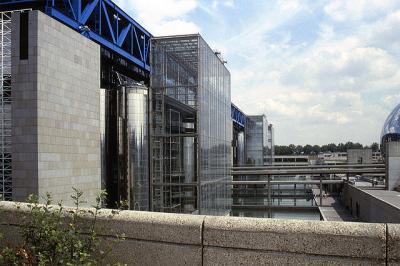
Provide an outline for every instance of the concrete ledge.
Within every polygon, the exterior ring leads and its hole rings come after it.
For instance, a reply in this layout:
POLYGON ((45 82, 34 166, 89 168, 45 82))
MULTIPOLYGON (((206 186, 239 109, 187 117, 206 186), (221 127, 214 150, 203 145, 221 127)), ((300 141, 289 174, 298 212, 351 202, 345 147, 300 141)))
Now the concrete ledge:
MULTIPOLYGON (((196 245, 201 245, 202 225, 204 216, 178 214, 173 214, 150 212, 124 211, 119 211, 107 209, 102 209, 99 213, 96 224, 98 236, 113 237, 117 234, 125 233, 125 238, 143 240, 196 245)), ((0 203, 0 209, 2 213, 0 216, 0 225, 19 225, 23 221, 23 217, 29 213, 29 204, 9 202, 4 201, 0 203)), ((83 213, 94 212, 95 208, 82 208, 83 213)), ((74 208, 65 208, 65 212, 74 211, 74 208)), ((86 219, 90 219, 91 215, 85 215, 86 219)), ((51 206, 57 211, 58 206, 51 206)))
MULTIPOLYGON (((108 262, 120 261, 129 265, 245 265, 274 264, 328 264, 333 265, 352 264, 356 265, 381 264, 400 264, 400 224, 377 224, 334 222, 306 221, 203 216, 127 211, 121 211, 114 214, 112 210, 101 210, 98 220, 98 234, 104 244, 110 243, 115 234, 125 233, 126 240, 115 244, 113 251, 108 258, 108 262)), ((0 202, 0 232, 6 237, 0 241, 0 246, 7 244, 17 244, 21 242, 18 230, 23 220, 29 213, 28 204, 24 203, 0 202)), ((92 218, 88 214, 83 218, 83 223, 89 222, 92 218)), ((94 209, 83 209, 86 213, 94 209)), ((66 208, 66 212, 74 209, 66 208)))
POLYGON ((204 227, 204 245, 209 246, 274 251, 291 252, 295 253, 356 258, 366 258, 380 261, 384 261, 386 257, 386 229, 384 224, 374 224, 331 222, 283 220, 245 218, 229 217, 206 217, 204 227))
POLYGON ((146 240, 175 243, 197 245, 201 245, 202 241, 201 237, 202 225, 204 216, 200 216, 179 214, 172 214, 149 212, 125 211, 121 211, 110 219, 110 211, 106 211, 101 213, 98 219, 99 234, 105 236, 112 236, 116 233, 124 233, 126 238, 146 240))

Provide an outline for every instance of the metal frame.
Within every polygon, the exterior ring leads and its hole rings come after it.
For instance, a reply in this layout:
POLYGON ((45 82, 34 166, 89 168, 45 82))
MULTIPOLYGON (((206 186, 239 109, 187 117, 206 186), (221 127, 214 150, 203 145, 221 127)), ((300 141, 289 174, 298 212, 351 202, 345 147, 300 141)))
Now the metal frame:
POLYGON ((12 200, 12 167, 11 144, 11 129, 12 131, 11 122, 11 18, 12 12, 1 12, 0 15, 0 194, 4 200, 12 200))
POLYGON ((0 3, 0 6, 20 5, 29 6, 43 6, 44 10, 49 16, 53 17, 77 31, 88 38, 124 57, 146 71, 150 73, 149 56, 151 34, 116 5, 116 4, 109 0, 43 0, 39 1, 25 0, 11 0, 0 3))
POLYGON ((234 124, 238 126, 239 127, 244 129, 246 125, 246 116, 238 107, 233 104, 231 104, 231 116, 234 124))

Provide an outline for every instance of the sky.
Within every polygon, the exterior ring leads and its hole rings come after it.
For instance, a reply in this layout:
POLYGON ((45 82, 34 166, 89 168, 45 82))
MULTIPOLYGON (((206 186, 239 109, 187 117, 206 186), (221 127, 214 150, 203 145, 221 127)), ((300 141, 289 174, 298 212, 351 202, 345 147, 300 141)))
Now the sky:
POLYGON ((379 141, 381 131, 384 121, 390 112, 400 101, 400 1, 396 0, 317 0, 142 0, 114 0, 118 5, 155 36, 192 33, 200 33, 213 49, 221 51, 224 58, 228 61, 227 66, 231 74, 232 100, 247 115, 264 113, 275 128, 275 143, 279 145, 293 144, 322 144, 352 141, 366 145, 379 141))

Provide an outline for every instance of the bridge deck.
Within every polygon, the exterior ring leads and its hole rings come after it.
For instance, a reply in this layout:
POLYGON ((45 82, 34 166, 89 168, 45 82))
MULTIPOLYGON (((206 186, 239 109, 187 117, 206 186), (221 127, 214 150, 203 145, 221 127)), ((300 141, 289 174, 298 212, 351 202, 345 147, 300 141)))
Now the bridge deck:
POLYGON ((356 221, 356 217, 355 219, 350 213, 341 203, 338 199, 328 195, 322 198, 322 206, 320 206, 320 189, 316 187, 312 189, 314 195, 315 201, 318 207, 322 217, 324 221, 356 221))

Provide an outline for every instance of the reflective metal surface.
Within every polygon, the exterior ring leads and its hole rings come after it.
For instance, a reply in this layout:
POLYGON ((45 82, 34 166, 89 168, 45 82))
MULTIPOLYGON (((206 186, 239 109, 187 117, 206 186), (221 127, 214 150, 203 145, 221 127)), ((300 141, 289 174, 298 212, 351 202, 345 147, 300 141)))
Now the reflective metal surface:
POLYGON ((104 89, 100 89, 100 112, 99 110, 100 118, 100 143, 101 165, 101 188, 103 191, 106 187, 106 144, 105 140, 106 134, 106 90, 104 89))
POLYGON ((240 132, 238 133, 237 146, 237 152, 238 162, 238 166, 244 166, 245 164, 245 143, 244 132, 240 132))
POLYGON ((149 176, 148 135, 148 89, 144 86, 138 85, 134 86, 130 85, 125 88, 127 107, 126 117, 127 119, 127 149, 128 176, 130 191, 130 203, 131 209, 140 210, 148 210, 149 204, 149 176))
POLYGON ((264 114, 259 116, 249 116, 246 125, 246 147, 247 145, 246 156, 247 154, 246 163, 248 165, 259 166, 264 165, 264 159, 267 155, 268 141, 268 123, 264 114))
POLYGON ((390 113, 385 122, 381 133, 381 139, 383 142, 386 138, 390 137, 393 140, 399 140, 400 138, 400 104, 398 104, 391 113, 390 113))

